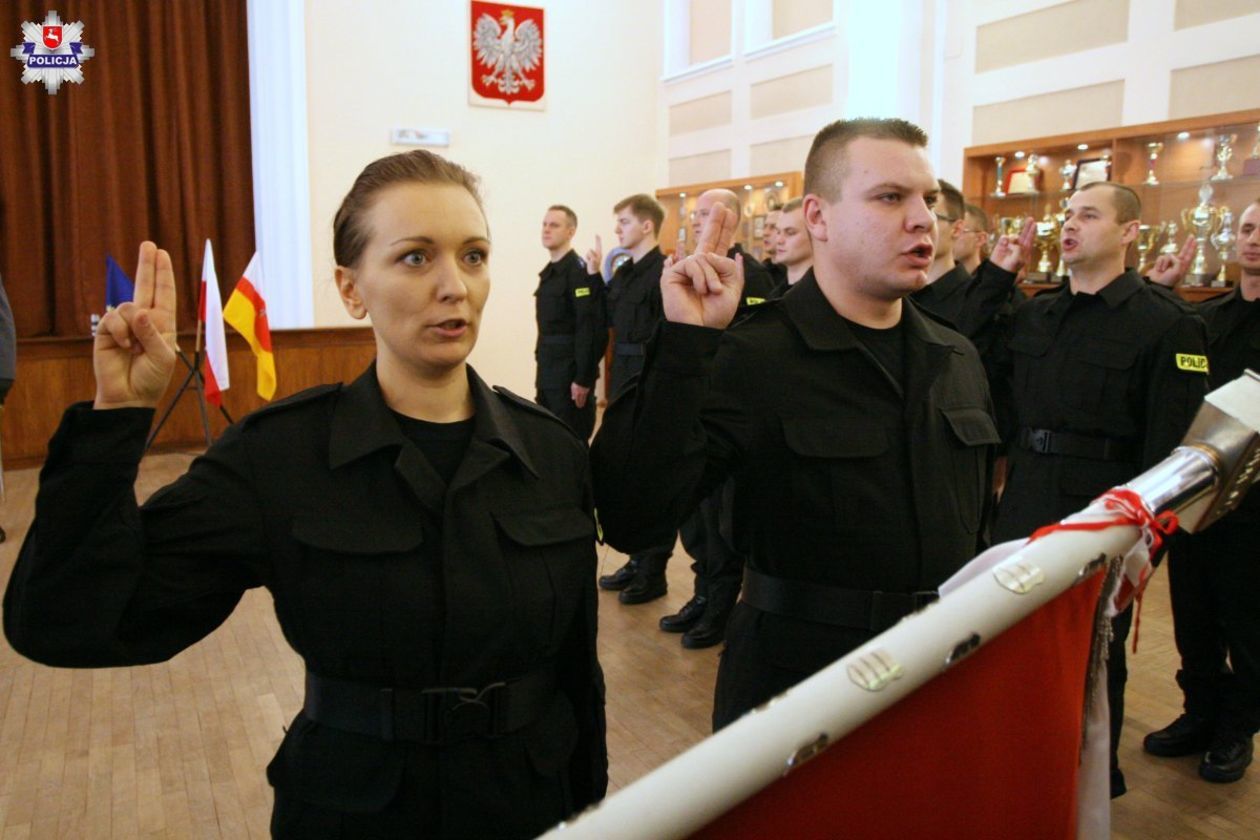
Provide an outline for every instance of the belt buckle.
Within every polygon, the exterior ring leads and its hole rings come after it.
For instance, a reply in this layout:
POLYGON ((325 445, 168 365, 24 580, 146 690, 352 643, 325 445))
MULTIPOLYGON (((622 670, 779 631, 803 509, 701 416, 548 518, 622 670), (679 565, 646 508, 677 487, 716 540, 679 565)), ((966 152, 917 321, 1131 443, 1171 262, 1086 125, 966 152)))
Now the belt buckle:
POLYGON ((1030 448, 1034 451, 1043 454, 1049 453, 1051 447, 1052 433, 1050 430, 1042 429, 1036 429, 1031 431, 1030 436, 1030 448))
POLYGON ((444 742, 451 742, 475 735, 493 735, 496 718, 498 689, 506 687, 505 682, 495 682, 480 689, 472 688, 452 688, 426 690, 438 698, 438 713, 432 716, 435 739, 444 742), (447 706, 445 699, 449 695, 454 695, 455 704, 447 706))

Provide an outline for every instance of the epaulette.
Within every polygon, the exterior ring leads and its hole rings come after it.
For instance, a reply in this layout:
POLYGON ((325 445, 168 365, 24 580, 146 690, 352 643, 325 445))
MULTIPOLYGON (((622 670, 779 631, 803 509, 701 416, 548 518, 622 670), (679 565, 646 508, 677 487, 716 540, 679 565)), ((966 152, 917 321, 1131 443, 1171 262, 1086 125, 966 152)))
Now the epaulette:
POLYGON ((240 421, 244 424, 248 424, 262 417, 303 405, 338 392, 344 387, 340 382, 333 384, 323 384, 306 389, 264 406, 252 412, 240 421))
POLYGON ((1174 304, 1180 310, 1187 313, 1195 313, 1196 309, 1194 305, 1184 299, 1174 290, 1162 285, 1154 282, 1144 277, 1144 284, 1147 289, 1155 293, 1156 298, 1161 299, 1174 304))
POLYGON ((957 332, 958 328, 955 324, 943 316, 927 308, 908 296, 903 299, 915 307, 917 312, 924 317, 932 321, 953 331, 957 332))
MULTIPOLYGON (((570 427, 547 409, 534 402, 512 392, 503 386, 496 385, 491 388, 509 403, 551 420, 573 433, 570 427)), ((590 397, 594 397, 594 388, 590 397)))

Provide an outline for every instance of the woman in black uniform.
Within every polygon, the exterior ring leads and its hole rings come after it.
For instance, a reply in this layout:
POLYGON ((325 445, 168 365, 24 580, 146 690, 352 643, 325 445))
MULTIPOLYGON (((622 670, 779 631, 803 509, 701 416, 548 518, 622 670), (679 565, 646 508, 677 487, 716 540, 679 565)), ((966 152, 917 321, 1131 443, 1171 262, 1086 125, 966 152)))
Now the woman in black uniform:
POLYGON ((307 663, 306 698, 266 773, 275 790, 272 834, 284 837, 531 837, 604 795, 607 780, 602 675, 596 656, 594 525, 585 446, 549 413, 501 389, 490 389, 467 364, 489 289, 489 235, 474 175, 434 154, 418 151, 377 160, 361 173, 334 219, 335 278, 346 309, 357 319, 371 314, 377 349, 376 361, 354 384, 318 387, 264 408, 229 429, 182 477, 137 508, 132 489, 152 414, 174 368, 174 282, 169 256, 149 242, 141 245, 134 301, 106 314, 95 342, 96 399, 70 408, 50 444, 31 528, 4 597, 4 630, 14 649, 39 662, 66 667, 128 666, 166 660, 217 628, 249 587, 267 586, 286 637, 307 663))

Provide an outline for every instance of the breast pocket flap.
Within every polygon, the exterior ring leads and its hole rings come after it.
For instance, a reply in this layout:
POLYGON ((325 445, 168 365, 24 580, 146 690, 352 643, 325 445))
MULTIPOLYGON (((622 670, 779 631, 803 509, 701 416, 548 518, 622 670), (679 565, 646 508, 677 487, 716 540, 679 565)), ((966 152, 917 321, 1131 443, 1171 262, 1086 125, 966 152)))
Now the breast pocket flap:
POLYGON ((1138 349, 1128 343, 1095 338, 1080 341, 1072 350, 1070 357, 1073 361, 1082 362, 1113 370, 1127 370, 1135 364, 1138 349))
POLYGON ((493 511, 494 519, 505 534, 518 545, 530 546, 548 545, 586 538, 595 539, 595 525, 592 517, 577 507, 561 507, 537 510, 521 511, 493 511))
POLYGON ((419 520, 383 522, 378 518, 373 518, 371 527, 365 527, 363 518, 357 517, 320 517, 312 515, 295 517, 291 531, 294 539, 303 544, 326 551, 344 554, 372 555, 400 553, 415 550, 423 541, 423 529, 419 520))
POLYGON ((829 419, 790 418, 783 421, 785 440, 789 448, 798 455, 819 458, 853 458, 877 456, 885 452, 889 447, 888 436, 883 428, 866 426, 829 419))
POLYGON ((1000 437, 993 420, 987 411, 978 407, 942 408, 942 412, 946 418, 953 433, 964 445, 973 446, 996 444, 1000 442, 1000 437))

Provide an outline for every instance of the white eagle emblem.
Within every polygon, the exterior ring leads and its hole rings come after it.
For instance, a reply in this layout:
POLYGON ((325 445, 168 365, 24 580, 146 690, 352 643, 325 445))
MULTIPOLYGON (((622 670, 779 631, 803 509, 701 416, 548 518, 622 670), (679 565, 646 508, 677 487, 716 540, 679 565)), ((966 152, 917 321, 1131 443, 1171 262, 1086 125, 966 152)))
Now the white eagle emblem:
POLYGON ((481 77, 482 85, 494 85, 502 93, 509 96, 519 93, 522 87, 531 91, 536 83, 524 75, 537 67, 542 55, 542 34, 534 20, 528 20, 516 28, 513 11, 504 9, 499 22, 488 14, 482 14, 477 21, 474 32, 474 43, 477 61, 491 71, 481 77))

